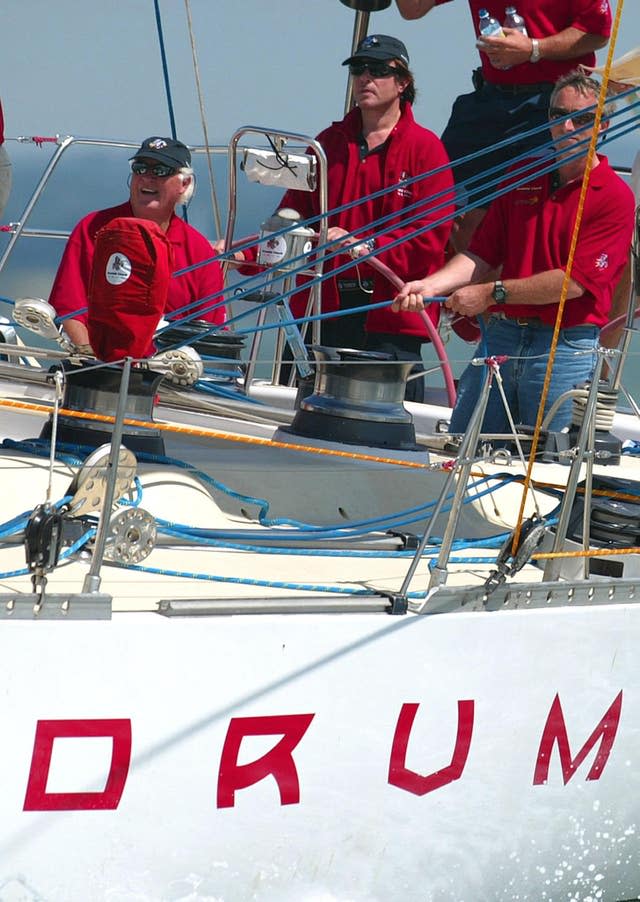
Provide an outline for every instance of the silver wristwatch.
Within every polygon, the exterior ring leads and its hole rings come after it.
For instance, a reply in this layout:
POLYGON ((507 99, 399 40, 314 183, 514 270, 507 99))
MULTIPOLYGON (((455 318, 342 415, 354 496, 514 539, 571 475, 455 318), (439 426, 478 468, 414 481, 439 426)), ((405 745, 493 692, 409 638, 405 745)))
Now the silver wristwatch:
POLYGON ((529 58, 529 62, 536 64, 540 59, 540 47, 539 40, 535 38, 532 38, 532 48, 531 53, 529 58))

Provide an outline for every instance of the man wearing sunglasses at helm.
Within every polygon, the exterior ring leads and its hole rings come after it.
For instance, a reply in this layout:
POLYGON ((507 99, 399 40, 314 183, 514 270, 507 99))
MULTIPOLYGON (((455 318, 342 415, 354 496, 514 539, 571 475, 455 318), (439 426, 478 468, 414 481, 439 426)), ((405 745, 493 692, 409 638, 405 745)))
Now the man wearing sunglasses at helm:
MULTIPOLYGON (((453 181, 446 152, 437 135, 417 124, 411 111, 416 92, 405 44, 392 35, 368 35, 359 44, 355 53, 343 62, 352 76, 355 108, 316 136, 328 159, 328 211, 350 204, 349 208, 328 216, 328 241, 341 241, 329 249, 332 254, 341 247, 344 251, 326 262, 324 272, 328 276, 322 284, 322 313, 374 304, 391 298, 395 290, 390 282, 361 258, 372 253, 403 281, 421 275, 422 260, 433 272, 444 263, 453 212, 453 181), (332 277, 332 271, 348 262, 350 255, 354 261, 353 267, 332 277), (385 188, 390 189, 380 196, 371 197, 385 188), (376 224, 381 217, 388 217, 382 225, 376 224)), ((415 371, 422 370, 421 344, 429 339, 422 317, 414 313, 396 316, 387 308, 324 319, 322 323, 322 344, 390 353, 397 360, 416 360, 415 371)), ((278 206, 296 209, 303 220, 319 216, 319 193, 289 190, 278 206)), ((424 391, 422 378, 409 381, 406 399, 421 402, 424 391)), ((304 316, 307 297, 300 293, 291 299, 293 316, 304 316)), ((436 323, 440 305, 435 304, 426 312, 436 323)), ((253 248, 248 253, 236 252, 236 260, 253 259, 253 248)))
MULTIPOLYGON (((153 136, 144 140, 131 159, 130 194, 128 201, 117 206, 88 214, 74 228, 69 238, 54 281, 49 300, 59 317, 87 307, 87 297, 93 263, 96 235, 100 229, 116 218, 131 217, 152 221, 164 231, 172 247, 175 271, 212 258, 211 246, 206 237, 175 214, 176 207, 186 205, 192 197, 195 185, 190 152, 186 145, 171 138, 153 136)), ((213 262, 170 280, 165 312, 179 309, 195 301, 220 291, 223 286, 222 273, 218 263, 213 262)), ((89 346, 86 312, 64 321, 64 330, 76 347, 89 346)), ((199 317, 213 323, 223 323, 225 318, 224 308, 220 306, 211 311, 199 312, 199 317)))

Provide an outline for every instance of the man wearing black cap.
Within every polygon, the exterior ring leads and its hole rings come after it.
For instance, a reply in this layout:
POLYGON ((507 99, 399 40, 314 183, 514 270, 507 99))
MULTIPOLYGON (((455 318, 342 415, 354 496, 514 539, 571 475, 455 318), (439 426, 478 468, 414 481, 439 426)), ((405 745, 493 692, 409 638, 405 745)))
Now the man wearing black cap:
MULTIPOLYGON (((433 133, 415 123, 411 107, 416 93, 406 46, 394 36, 372 34, 361 41, 354 55, 344 61, 352 74, 355 109, 320 133, 317 139, 326 153, 328 164, 328 210, 356 201, 356 205, 328 217, 328 239, 343 239, 344 252, 324 264, 329 277, 322 284, 322 313, 369 305, 392 298, 395 289, 388 280, 366 262, 359 263, 357 258, 372 253, 404 281, 421 272, 423 260, 432 272, 442 266, 451 225, 449 220, 453 213, 452 177, 443 145, 433 133), (331 271, 347 263, 349 254, 355 260, 353 268, 331 278, 331 271), (388 187, 383 196, 370 196, 388 187), (379 218, 389 216, 383 225, 378 225, 379 218)), ((363 314, 350 314, 322 321, 322 341, 326 345, 383 351, 401 359, 421 361, 421 344, 429 338, 423 319, 417 314, 395 315, 386 307, 363 314)), ((318 193, 289 190, 279 206, 294 208, 306 219, 320 214, 318 193)), ((423 380, 410 380, 407 399, 423 400, 423 380)), ((305 316, 306 296, 298 295, 292 299, 291 308, 295 316, 305 316)), ((437 323, 440 308, 434 304, 427 314, 437 323)))
MULTIPOLYGON (((194 175, 191 165, 191 155, 187 146, 172 138, 153 136, 145 140, 131 159, 130 197, 128 201, 115 207, 90 213, 77 224, 70 236, 57 272, 49 300, 59 317, 87 308, 87 299, 97 233, 104 225, 119 217, 133 217, 154 222, 164 231, 172 247, 174 269, 178 270, 212 258, 211 245, 204 235, 175 215, 175 208, 189 203, 194 190, 194 175)), ((198 268, 170 281, 165 312, 180 309, 195 301, 220 291, 223 287, 222 272, 216 262, 198 268)), ((65 332, 76 346, 87 346, 89 342, 86 312, 64 321, 65 332)), ((212 310, 199 312, 199 317, 214 323, 222 323, 225 317, 224 308, 219 306, 212 310)))

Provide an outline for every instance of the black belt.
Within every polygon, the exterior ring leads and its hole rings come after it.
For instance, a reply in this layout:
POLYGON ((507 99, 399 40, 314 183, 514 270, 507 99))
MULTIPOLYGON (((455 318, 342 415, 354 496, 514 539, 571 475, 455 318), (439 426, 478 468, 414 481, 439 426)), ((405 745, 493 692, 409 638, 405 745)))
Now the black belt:
MULTIPOLYGON (((538 317, 521 317, 509 316, 500 311, 489 313, 489 319, 494 318, 522 327, 554 329, 554 324, 544 321, 538 317)), ((564 329, 573 329, 578 328, 593 329, 599 332, 601 328, 589 322, 585 324, 576 324, 563 326, 564 329)))
POLYGON ((511 94, 534 94, 542 92, 549 91, 553 88, 553 83, 549 82, 529 84, 498 84, 485 81, 484 84, 502 93, 511 94))
POLYGON ((494 312, 489 315, 504 321, 523 327, 540 327, 553 328, 553 325, 544 321, 538 317, 515 317, 509 316, 501 312, 494 312))

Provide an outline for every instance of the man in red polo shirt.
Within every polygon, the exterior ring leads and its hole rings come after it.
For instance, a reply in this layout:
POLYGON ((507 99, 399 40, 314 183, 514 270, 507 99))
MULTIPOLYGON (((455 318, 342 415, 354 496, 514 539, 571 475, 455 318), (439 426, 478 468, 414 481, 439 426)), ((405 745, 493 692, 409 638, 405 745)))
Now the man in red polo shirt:
MULTIPOLYGON (((131 160, 130 198, 127 202, 111 208, 90 213, 77 224, 69 238, 53 284, 49 300, 59 316, 78 313, 64 322, 64 330, 77 347, 89 346, 87 314, 78 312, 86 308, 97 232, 106 224, 119 217, 134 217, 155 222, 165 233, 172 247, 174 271, 211 259, 214 253, 207 238, 175 214, 175 208, 189 202, 194 189, 194 177, 189 149, 182 143, 171 138, 151 137, 146 139, 131 160)), ((170 280, 165 312, 175 311, 221 290, 224 284, 219 263, 213 262, 170 280)), ((224 323, 225 311, 218 301, 218 307, 200 310, 199 317, 213 323, 224 323)))
MULTIPOLYGON (((544 129, 524 139, 510 140, 506 147, 485 153, 460 165, 454 161, 475 152, 482 151, 506 139, 514 139, 518 134, 545 124, 550 96, 555 82, 562 76, 582 65, 595 66, 595 51, 606 45, 611 29, 611 13, 609 0, 514 0, 518 13, 523 17, 528 35, 505 27, 505 37, 482 37, 477 46, 480 51, 481 67, 473 73, 474 91, 455 100, 442 140, 452 161, 456 184, 461 190, 460 203, 477 203, 483 199, 483 175, 489 167, 506 164, 517 155, 548 142, 548 132, 544 129)), ((486 213, 487 203, 466 213, 460 228, 453 235, 457 250, 465 250, 473 232, 486 213)), ((395 0, 401 14, 406 19, 417 19, 450 0, 395 0)), ((480 9, 484 8, 501 23, 505 16, 505 0, 468 0, 477 36, 480 9)))
MULTIPOLYGON (((338 242, 331 250, 343 249, 343 254, 327 261, 322 289, 322 313, 367 306, 388 299, 394 290, 387 278, 361 258, 372 254, 401 280, 410 279, 426 271, 436 271, 444 262, 453 213, 453 180, 446 151, 436 135, 415 121, 412 108, 416 90, 405 43, 391 35, 373 34, 362 39, 353 55, 344 60, 352 78, 355 108, 316 136, 327 157, 328 240, 338 242), (349 270, 332 276, 333 270, 344 266, 350 255, 355 262, 349 270)), ((416 361, 413 373, 422 372, 421 345, 430 339, 422 318, 412 313, 394 317, 389 307, 326 319, 322 324, 322 343, 334 347, 345 347, 387 353, 395 359, 416 361)), ((319 193, 290 190, 284 196, 279 207, 294 208, 304 220, 320 215, 319 193)), ((408 381, 406 400, 423 401, 424 381, 419 378, 408 381)), ((292 298, 291 309, 295 316, 304 316, 307 296, 301 293, 292 298)), ((436 324, 440 313, 439 304, 430 305, 427 313, 436 324)), ((255 254, 236 253, 236 260, 252 259, 255 254)))
MULTIPOLYGON (((577 71, 561 78, 552 92, 549 114, 550 128, 556 150, 557 170, 537 177, 496 199, 466 252, 457 254, 438 272, 422 280, 406 284, 394 300, 394 311, 421 310, 424 298, 447 294, 446 306, 465 317, 489 313, 484 340, 474 356, 509 356, 501 371, 507 399, 515 423, 535 424, 568 259, 587 158, 579 128, 592 123, 600 84, 577 71), (501 280, 482 281, 499 268, 501 280)), ((591 170, 575 256, 571 269, 558 344, 545 413, 561 394, 592 377, 600 328, 607 323, 613 290, 628 258, 634 222, 634 198, 630 188, 611 170, 605 157, 596 156, 591 170)), ((478 399, 483 381, 483 368, 469 365, 459 381, 458 396, 449 431, 459 433, 465 430, 478 399)), ((491 389, 483 426, 484 432, 503 433, 509 431, 509 422, 495 381, 491 389)), ((570 423, 571 403, 561 405, 548 427, 557 431, 570 423)))

